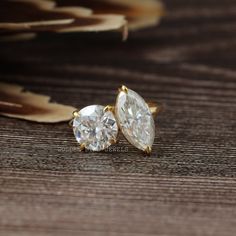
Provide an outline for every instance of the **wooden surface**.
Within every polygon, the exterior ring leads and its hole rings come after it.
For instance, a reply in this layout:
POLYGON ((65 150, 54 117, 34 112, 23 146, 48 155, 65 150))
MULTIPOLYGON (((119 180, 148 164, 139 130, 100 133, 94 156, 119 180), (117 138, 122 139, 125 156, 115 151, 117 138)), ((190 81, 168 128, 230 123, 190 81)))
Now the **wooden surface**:
POLYGON ((72 235, 91 236, 121 235, 126 236, 174 236, 234 236, 236 231, 236 52, 236 0, 166 0, 168 14, 161 26, 130 34, 130 38, 126 43, 122 43, 118 34, 67 35, 58 37, 51 35, 41 37, 34 41, 28 42, 0 44, 0 77, 2 81, 20 84, 33 91, 52 96, 53 101, 80 107, 92 104, 108 104, 114 102, 117 88, 123 83, 142 94, 146 99, 157 101, 163 104, 164 110, 157 119, 157 135, 152 156, 147 158, 127 143, 122 137, 118 147, 129 148, 120 152, 94 153, 79 153, 71 130, 65 123, 51 125, 37 124, 8 118, 0 117, 0 236, 43 236, 47 235, 68 236, 72 235))

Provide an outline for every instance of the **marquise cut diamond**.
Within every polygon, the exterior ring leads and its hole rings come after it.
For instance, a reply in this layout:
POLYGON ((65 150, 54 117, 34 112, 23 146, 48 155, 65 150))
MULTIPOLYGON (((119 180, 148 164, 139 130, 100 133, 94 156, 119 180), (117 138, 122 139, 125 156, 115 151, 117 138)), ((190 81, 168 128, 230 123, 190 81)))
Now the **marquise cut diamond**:
POLYGON ((118 126, 115 117, 111 111, 105 111, 105 106, 96 105, 92 105, 86 107, 79 111, 78 116, 75 117, 73 121, 73 129, 76 140, 87 149, 93 151, 99 151, 103 150, 107 148, 116 140, 118 132, 118 126))
POLYGON ((133 145, 139 149, 146 151, 147 149, 152 147, 154 141, 155 135, 155 126, 153 118, 150 110, 147 104, 142 97, 131 89, 127 89, 127 91, 122 91, 118 94, 115 110, 118 123, 122 132, 128 141, 133 145))

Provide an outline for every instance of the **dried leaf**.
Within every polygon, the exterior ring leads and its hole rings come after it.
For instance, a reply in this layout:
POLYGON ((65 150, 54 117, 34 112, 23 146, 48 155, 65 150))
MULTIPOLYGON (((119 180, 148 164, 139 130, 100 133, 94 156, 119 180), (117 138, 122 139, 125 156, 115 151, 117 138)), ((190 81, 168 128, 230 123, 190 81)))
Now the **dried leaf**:
POLYGON ((25 0, 11 1, 7 0, 0 4, 3 8, 3 12, 5 12, 0 18, 0 32, 4 33, 15 32, 21 33, 38 32, 58 32, 99 31, 114 30, 119 29, 125 26, 126 22, 124 16, 118 15, 91 15, 92 11, 83 7, 67 7, 55 8, 54 5, 43 5, 44 0, 39 0, 39 2, 32 0, 25 0))
POLYGON ((130 29, 137 29, 148 26, 153 25, 158 23, 164 11, 163 5, 157 0, 88 0, 20 0, 2 0, 0 3, 0 40, 2 41, 6 40, 29 39, 31 35, 43 32, 54 32, 58 33, 73 32, 105 31, 123 29, 123 38, 126 39, 128 34, 127 31, 127 23, 124 17, 128 20, 130 29))
POLYGON ((0 8, 2 12, 0 15, 0 32, 19 30, 17 31, 24 30, 28 30, 33 26, 49 25, 66 24, 70 23, 74 20, 72 17, 68 18, 59 14, 53 14, 52 16, 50 11, 54 9, 55 4, 54 2, 41 0, 36 1, 32 0, 28 0, 8 1, 4 0, 4 1, 0 3, 0 8))
MULTIPOLYGON (((84 32, 103 31, 112 30, 125 29, 126 22, 123 16, 115 15, 91 15, 93 16, 85 17, 78 17, 74 18, 74 20, 68 24, 53 24, 37 25, 33 26, 33 25, 29 28, 28 29, 20 30, 20 32, 54 32, 58 33, 73 32, 84 32)), ((15 32, 19 32, 17 29, 15 32)))
POLYGON ((5 116, 23 119, 31 121, 47 123, 53 123, 65 121, 69 121, 72 117, 72 113, 76 108, 55 103, 49 103, 50 97, 33 93, 31 92, 27 92, 23 91, 23 87, 16 85, 12 85, 4 83, 0 83, 0 114, 5 116))
POLYGON ((128 21, 130 29, 138 29, 144 27, 153 25, 158 23, 160 19, 164 14, 164 8, 163 4, 159 1, 155 0, 88 0, 55 0, 58 6, 82 6, 93 9, 94 14, 118 14, 125 15, 128 21))

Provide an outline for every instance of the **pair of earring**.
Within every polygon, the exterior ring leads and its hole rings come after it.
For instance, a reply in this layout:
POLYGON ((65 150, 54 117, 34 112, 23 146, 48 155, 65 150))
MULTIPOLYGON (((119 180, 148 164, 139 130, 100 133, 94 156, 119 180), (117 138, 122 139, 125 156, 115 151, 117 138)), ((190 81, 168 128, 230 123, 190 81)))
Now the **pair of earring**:
POLYGON ((123 85, 119 90, 115 106, 90 105, 78 111, 73 111, 73 118, 71 122, 76 140, 80 145, 80 150, 101 151, 106 149, 111 145, 117 143, 117 139, 119 128, 125 137, 132 145, 150 155, 155 136, 155 125, 153 117, 158 111, 158 107, 153 104, 147 104, 139 94, 123 85))

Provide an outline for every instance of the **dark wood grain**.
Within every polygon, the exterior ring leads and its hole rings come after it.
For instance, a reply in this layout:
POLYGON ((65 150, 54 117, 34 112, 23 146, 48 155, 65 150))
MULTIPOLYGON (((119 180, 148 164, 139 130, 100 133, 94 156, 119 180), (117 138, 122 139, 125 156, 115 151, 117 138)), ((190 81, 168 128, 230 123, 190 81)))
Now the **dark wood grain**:
POLYGON ((152 155, 147 158, 121 138, 118 148, 126 148, 123 152, 79 153, 71 130, 66 123, 49 125, 32 123, 8 118, 0 117, 0 235, 31 235, 75 235, 90 236, 94 235, 129 236, 133 235, 192 236, 234 236, 236 231, 236 61, 236 2, 232 0, 172 0, 166 2, 168 13, 161 26, 138 32, 131 32, 129 40, 125 43, 121 42, 119 33, 64 35, 44 35, 31 42, 5 43, 0 45, 0 81, 20 84, 33 91, 49 95, 58 102, 75 106, 79 108, 91 104, 109 104, 115 102, 116 90, 123 83, 142 94, 146 99, 157 101, 163 104, 164 110, 157 118, 157 134, 152 155))

